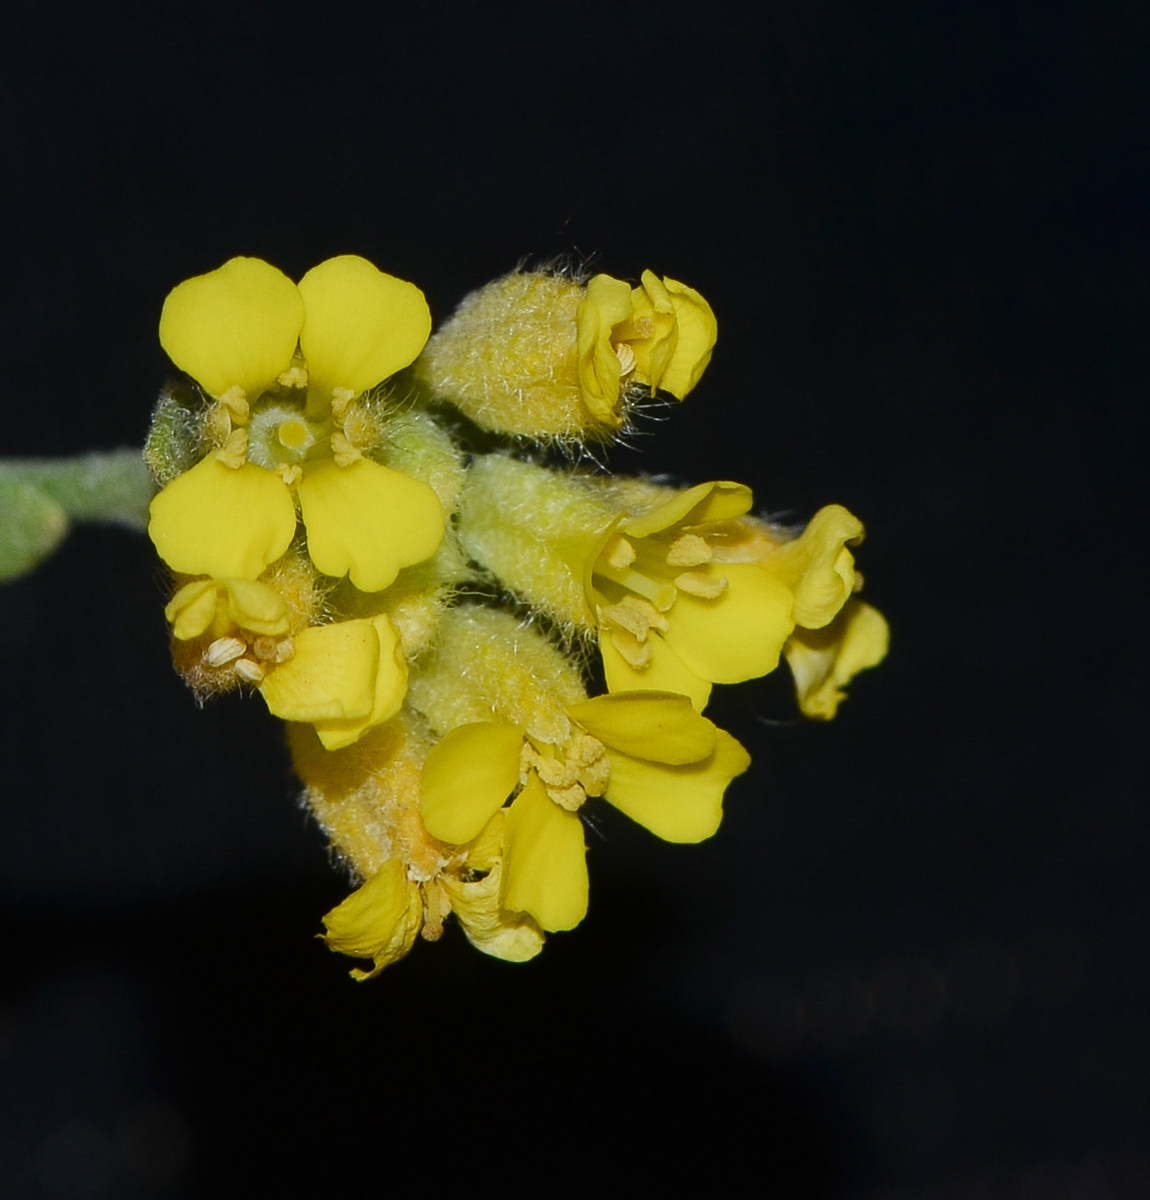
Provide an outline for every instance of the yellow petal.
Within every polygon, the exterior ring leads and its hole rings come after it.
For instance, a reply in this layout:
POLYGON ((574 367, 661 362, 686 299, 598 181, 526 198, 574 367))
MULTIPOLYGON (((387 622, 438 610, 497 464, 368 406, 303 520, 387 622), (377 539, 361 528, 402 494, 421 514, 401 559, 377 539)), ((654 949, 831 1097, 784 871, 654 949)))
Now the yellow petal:
POLYGON ((718 683, 734 683, 766 674, 776 668, 781 650, 792 629, 792 592, 781 581, 754 564, 723 564, 714 569, 729 581, 727 591, 712 600, 681 593, 669 615, 670 629, 662 635, 685 665, 702 678, 718 683))
POLYGON ((721 823, 723 794, 731 779, 745 771, 750 764, 750 757, 737 740, 720 728, 713 753, 704 762, 673 766, 642 761, 610 751, 611 774, 605 798, 617 808, 664 840, 685 843, 701 841, 715 833, 721 823))
POLYGON ((845 698, 844 687, 860 671, 875 666, 885 658, 889 644, 889 627, 883 615, 869 605, 851 598, 833 622, 817 630, 797 629, 785 648, 785 654, 795 680, 796 691, 801 711, 809 717, 829 720, 835 716, 839 703, 845 698))
POLYGON ((559 931, 575 928, 587 913, 588 885, 583 828, 579 817, 551 801, 536 775, 532 772, 526 785, 509 809, 506 824, 503 893, 502 900, 504 908, 531 914, 545 931, 559 931))
POLYGON ((612 340, 616 345, 625 343, 635 355, 634 381, 650 386, 653 393, 670 362, 677 338, 675 313, 670 296, 663 284, 653 272, 648 270, 643 273, 640 287, 633 289, 631 295, 632 311, 628 318, 612 330, 612 340))
POLYGON ((229 614, 236 625, 257 635, 281 636, 287 633, 289 626, 287 607, 282 595, 270 587, 257 581, 242 579, 223 580, 229 599, 229 614))
POLYGON ((447 876, 441 876, 441 882, 450 899, 451 904, 470 943, 483 952, 506 961, 523 962, 535 957, 543 947, 544 937, 538 923, 527 913, 509 911, 501 904, 502 860, 495 863, 486 876, 472 882, 462 882, 447 876))
POLYGON ((519 762, 524 736, 523 730, 514 725, 480 722, 460 726, 448 733, 429 753, 423 768, 420 805, 425 826, 434 837, 452 844, 462 844, 473 840, 509 797, 519 781, 519 762))
POLYGON ((444 512, 435 494, 428 484, 363 458, 343 468, 329 458, 308 463, 297 489, 307 534, 309 554, 316 567, 325 574, 339 577, 348 574, 354 587, 372 593, 391 585, 401 568, 421 562, 435 554, 444 534, 444 512))
POLYGON ((346 388, 357 394, 386 379, 416 359, 430 335, 431 318, 423 293, 414 285, 379 271, 374 265, 359 256, 347 255, 330 259, 309 271, 298 285, 304 300, 305 316, 299 342, 308 367, 310 386, 328 400, 334 388, 346 388))
POLYGON ((286 551, 295 533, 296 516, 291 494, 278 475, 248 462, 238 469, 227 467, 212 454, 167 485, 151 502, 149 534, 161 558, 175 571, 186 574, 206 574, 221 578, 253 579, 286 551))
POLYGON ((370 712, 364 717, 352 719, 318 720, 312 722, 322 743, 328 751, 340 749, 352 744, 370 729, 382 724, 399 712, 406 694, 409 672, 397 632, 388 616, 382 614, 370 619, 379 640, 379 659, 374 688, 374 696, 370 712))
POLYGON ((794 616, 796 625, 811 629, 821 628, 832 619, 852 593, 855 583, 854 558, 847 546, 858 544, 863 538, 864 528, 861 522, 842 506, 830 505, 819 510, 798 539, 781 545, 763 562, 763 566, 790 586, 795 596, 794 616))
POLYGON ((354 969, 350 974, 359 981, 370 978, 409 951, 422 923, 423 908, 418 886, 407 879, 405 867, 400 859, 387 860, 373 877, 323 918, 326 931, 322 938, 331 949, 354 957, 374 959, 374 968, 369 972, 354 969))
POLYGON ((296 285, 275 268, 260 259, 237 257, 216 270, 180 283, 166 298, 160 321, 160 341, 173 362, 216 397, 238 385, 252 400, 266 389, 291 363, 304 317, 304 304, 296 285))
POLYGON ((716 727, 695 710, 686 696, 655 692, 624 692, 596 697, 567 708, 570 717, 606 746, 621 753, 661 763, 695 763, 707 757, 714 750, 716 727))
POLYGON ((656 632, 650 636, 651 657, 647 665, 641 668, 634 668, 614 646, 610 633, 600 632, 599 643, 608 691, 612 693, 635 691, 657 691, 686 695, 697 712, 702 712, 706 706, 712 689, 711 684, 690 671, 656 632))
POLYGON ((370 620, 360 619, 307 628, 293 638, 294 656, 270 670, 259 688, 271 713, 285 720, 307 722, 366 716, 371 710, 380 655, 379 639, 370 620))
POLYGON ((753 492, 744 485, 725 480, 697 485, 674 494, 668 500, 642 515, 625 518, 618 527, 629 538, 644 537, 667 530, 676 525, 696 526, 711 522, 732 519, 746 513, 753 505, 753 492))
POLYGON ((172 631, 174 637, 180 640, 188 640, 199 636, 207 630, 214 620, 217 609, 219 584, 214 579, 192 581, 179 589, 164 610, 166 620, 173 626, 172 631))
POLYGON ((676 317, 677 339, 672 357, 661 377, 656 386, 682 400, 696 385, 710 361, 717 338, 717 322, 711 307, 698 292, 672 279, 666 277, 663 281, 670 296, 676 317))
POLYGON ((577 358, 582 399, 593 417, 608 425, 619 425, 621 362, 611 340, 612 329, 632 314, 631 290, 625 283, 604 274, 593 276, 588 283, 584 297, 577 308, 577 358))

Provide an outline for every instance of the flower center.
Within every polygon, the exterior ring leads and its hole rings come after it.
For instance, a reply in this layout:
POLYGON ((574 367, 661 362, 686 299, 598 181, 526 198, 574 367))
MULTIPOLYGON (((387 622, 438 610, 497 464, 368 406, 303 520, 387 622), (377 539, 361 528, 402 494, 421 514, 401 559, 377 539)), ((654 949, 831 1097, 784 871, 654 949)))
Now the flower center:
POLYGON ((316 445, 326 439, 330 431, 325 425, 307 420, 301 409, 290 404, 274 403, 258 408, 253 412, 248 427, 248 459, 258 465, 273 470, 283 466, 301 465, 316 445))
POLYGON ((705 599, 715 599, 725 591, 728 581, 712 571, 713 550, 704 533, 670 530, 668 538, 643 537, 632 540, 619 531, 613 535, 593 567, 593 582, 602 602, 596 606, 600 623, 610 631, 613 643, 630 665, 638 669, 650 663, 650 630, 665 632, 670 628, 666 614, 671 610, 680 591, 705 599))

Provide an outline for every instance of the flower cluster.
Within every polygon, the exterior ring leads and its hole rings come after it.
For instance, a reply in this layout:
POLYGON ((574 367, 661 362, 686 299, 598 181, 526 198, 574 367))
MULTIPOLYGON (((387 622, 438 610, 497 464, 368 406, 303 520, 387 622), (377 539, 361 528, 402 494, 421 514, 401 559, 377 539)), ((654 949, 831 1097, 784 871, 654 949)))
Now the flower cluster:
POLYGON ((167 615, 177 668, 200 697, 236 687, 253 687, 287 727, 306 802, 360 886, 324 919, 329 947, 373 962, 364 979, 405 954, 419 935, 435 941, 451 913, 479 950, 515 962, 534 957, 548 932, 576 927, 589 904, 583 808, 602 800, 669 842, 699 842, 718 830, 726 788, 751 762, 741 744, 703 715, 713 686, 759 677, 788 662, 804 714, 832 718, 852 676, 885 656, 887 623, 861 599, 851 548, 862 540, 862 523, 838 505, 821 509, 803 529, 782 528, 754 516, 750 489, 726 480, 679 487, 549 464, 546 449, 607 440, 628 427, 645 396, 685 397, 697 384, 714 348, 718 326, 707 302, 688 286, 646 271, 637 287, 602 274, 585 281, 557 271, 517 271, 472 294, 435 335, 421 291, 352 255, 324 261, 296 284, 262 260, 238 258, 174 288, 162 309, 160 341, 184 377, 161 394, 145 456, 159 484, 148 531, 174 579, 167 615), (597 676, 607 692, 588 695, 597 676))

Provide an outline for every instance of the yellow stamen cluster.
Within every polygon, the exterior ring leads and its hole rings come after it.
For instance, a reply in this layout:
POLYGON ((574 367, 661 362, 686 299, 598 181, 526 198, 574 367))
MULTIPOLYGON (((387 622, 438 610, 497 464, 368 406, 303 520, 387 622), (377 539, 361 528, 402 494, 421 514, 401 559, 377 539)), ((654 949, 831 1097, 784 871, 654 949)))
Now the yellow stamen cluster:
POLYGON ((836 505, 819 511, 804 532, 783 531, 750 515, 751 490, 731 481, 680 488, 548 465, 545 450, 609 440, 632 422, 644 395, 688 396, 710 360, 718 329, 707 301, 686 285, 645 272, 637 286, 601 274, 587 280, 549 271, 516 272, 471 295, 429 341, 430 317, 421 292, 353 255, 322 262, 296 285, 264 261, 241 258, 174 288, 163 308, 161 343, 191 381, 163 392, 146 455, 163 485, 152 506, 150 533, 175 582, 167 614, 177 666, 200 697, 238 686, 254 688, 286 726, 306 802, 359 887, 324 919, 328 946, 373 964, 352 974, 366 979, 407 953, 418 936, 437 941, 451 914, 479 950, 515 962, 537 955, 547 932, 574 928, 588 909, 585 807, 605 802, 669 842, 700 842, 718 830, 726 788, 751 762, 742 745, 702 715, 713 685, 757 677, 787 658, 804 713, 832 717, 850 678, 886 653, 886 621, 854 596, 861 584, 850 548, 862 539, 862 524, 836 505), (589 697, 588 688, 597 649, 608 691, 589 697))

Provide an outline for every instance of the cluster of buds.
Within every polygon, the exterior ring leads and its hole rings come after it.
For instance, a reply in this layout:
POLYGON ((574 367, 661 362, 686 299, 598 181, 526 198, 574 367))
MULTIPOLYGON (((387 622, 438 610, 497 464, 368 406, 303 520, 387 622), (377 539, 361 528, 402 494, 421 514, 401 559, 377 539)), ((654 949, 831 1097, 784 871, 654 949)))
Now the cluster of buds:
POLYGON ((452 913, 476 948, 514 962, 534 957, 548 932, 574 928, 589 904, 583 807, 605 801, 667 841, 698 842, 718 830, 726 788, 751 762, 742 745, 703 715, 713 687, 762 676, 786 658, 805 714, 833 717, 850 677, 884 657, 888 631, 881 614, 861 601, 852 552, 864 529, 845 508, 822 508, 803 529, 780 528, 754 516, 751 490, 726 480, 679 488, 570 465, 570 450, 615 439, 654 395, 685 398, 709 362, 718 329, 709 305, 694 289, 646 271, 637 287, 601 274, 587 280, 552 271, 517 271, 472 294, 434 335, 422 292, 353 255, 325 261, 296 284, 262 260, 240 258, 177 286, 164 304, 160 341, 185 377, 162 392, 144 456, 159 485, 148 532, 174 578, 167 611, 177 668, 200 698, 236 687, 256 689, 286 728, 304 799, 358 886, 324 921, 328 946, 372 963, 352 975, 366 979, 408 952, 418 934, 435 941, 452 913), (607 691, 590 697, 590 680, 602 677, 607 691))

